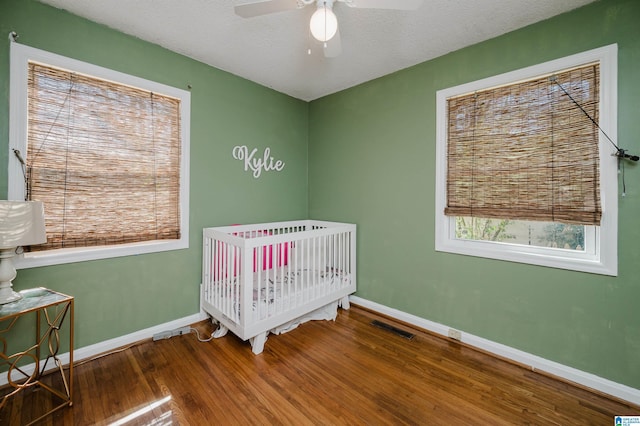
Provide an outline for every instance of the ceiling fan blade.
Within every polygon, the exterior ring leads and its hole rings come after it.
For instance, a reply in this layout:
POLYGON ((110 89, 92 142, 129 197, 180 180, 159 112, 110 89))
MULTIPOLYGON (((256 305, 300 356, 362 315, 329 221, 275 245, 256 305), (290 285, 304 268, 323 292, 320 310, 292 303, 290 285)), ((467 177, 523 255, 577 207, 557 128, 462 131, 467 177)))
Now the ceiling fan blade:
POLYGON ((342 51, 340 33, 338 28, 335 35, 331 39, 327 41, 327 46, 323 47, 324 57, 331 58, 336 57, 340 55, 342 51))
POLYGON ((296 0, 266 0, 262 1, 238 5, 237 4, 234 8, 236 14, 244 18, 249 18, 262 15, 295 9, 299 8, 300 3, 296 0))
POLYGON ((350 7, 359 8, 391 9, 400 10, 417 10, 422 4, 424 0, 344 0, 343 2, 350 7))

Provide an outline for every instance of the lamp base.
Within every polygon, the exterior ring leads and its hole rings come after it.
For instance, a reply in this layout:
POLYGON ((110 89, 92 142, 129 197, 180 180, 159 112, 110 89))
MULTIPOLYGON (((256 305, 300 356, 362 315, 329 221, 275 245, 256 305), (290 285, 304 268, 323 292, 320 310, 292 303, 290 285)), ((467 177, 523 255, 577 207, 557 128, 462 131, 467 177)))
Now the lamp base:
POLYGON ((12 290, 12 281, 16 276, 16 271, 12 261, 15 254, 15 248, 10 248, 8 249, 4 248, 0 250, 0 305, 14 302, 21 299, 21 295, 12 290))
POLYGON ((1 291, 6 289, 1 289, 0 292, 0 305, 2 305, 15 302, 21 299, 22 299, 22 295, 14 291, 9 288, 9 292, 5 292, 1 291))

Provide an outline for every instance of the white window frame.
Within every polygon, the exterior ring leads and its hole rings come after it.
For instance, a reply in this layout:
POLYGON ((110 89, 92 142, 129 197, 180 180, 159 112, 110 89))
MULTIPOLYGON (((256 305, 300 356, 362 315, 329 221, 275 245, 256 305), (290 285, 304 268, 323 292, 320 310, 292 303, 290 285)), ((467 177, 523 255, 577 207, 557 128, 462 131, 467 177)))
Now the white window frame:
POLYGON ((606 46, 510 72, 438 91, 436 95, 436 160, 435 247, 437 251, 482 257, 613 276, 618 274, 617 249, 618 185, 617 158, 612 155, 616 150, 603 134, 599 131, 600 183, 602 217, 600 226, 585 226, 585 251, 579 251, 496 242, 456 239, 455 234, 455 217, 445 216, 447 172, 447 98, 543 76, 581 65, 598 62, 600 67, 600 86, 599 125, 613 141, 617 141, 617 44, 606 46))
POLYGON ((13 149, 19 150, 24 158, 27 154, 27 141, 28 113, 27 106, 28 62, 33 61, 129 86, 180 99, 181 135, 180 186, 180 238, 172 240, 160 240, 107 246, 58 249, 25 253, 16 260, 16 268, 25 268, 60 264, 183 249, 189 247, 189 186, 190 118, 190 93, 187 91, 66 57, 11 41, 10 62, 10 121, 8 179, 8 200, 24 200, 25 188, 22 166, 14 154, 13 149))

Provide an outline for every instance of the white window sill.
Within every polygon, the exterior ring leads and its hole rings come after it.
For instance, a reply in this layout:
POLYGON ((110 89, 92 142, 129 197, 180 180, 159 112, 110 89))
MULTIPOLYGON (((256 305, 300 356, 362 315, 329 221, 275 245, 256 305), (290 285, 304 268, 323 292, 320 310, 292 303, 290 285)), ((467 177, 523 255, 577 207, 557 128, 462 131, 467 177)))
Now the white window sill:
POLYGON ((21 269, 70 263, 144 254, 174 250, 185 249, 189 247, 189 242, 187 238, 179 240, 153 241, 110 246, 90 247, 74 248, 50 250, 46 251, 25 253, 15 257, 14 262, 16 269, 21 269))

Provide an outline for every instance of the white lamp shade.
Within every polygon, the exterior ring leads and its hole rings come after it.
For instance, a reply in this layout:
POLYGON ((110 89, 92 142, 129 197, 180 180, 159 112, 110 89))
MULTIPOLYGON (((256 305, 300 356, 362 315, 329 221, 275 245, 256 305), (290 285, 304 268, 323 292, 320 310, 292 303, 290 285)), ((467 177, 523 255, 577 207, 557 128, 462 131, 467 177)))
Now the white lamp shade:
POLYGON ((7 249, 37 244, 41 244, 47 242, 44 217, 44 207, 42 201, 16 201, 0 200, 0 249, 7 249))
POLYGON ((329 40, 336 34, 338 26, 337 18, 333 11, 325 6, 320 6, 313 14, 310 21, 310 30, 313 37, 322 42, 325 42, 329 40))

